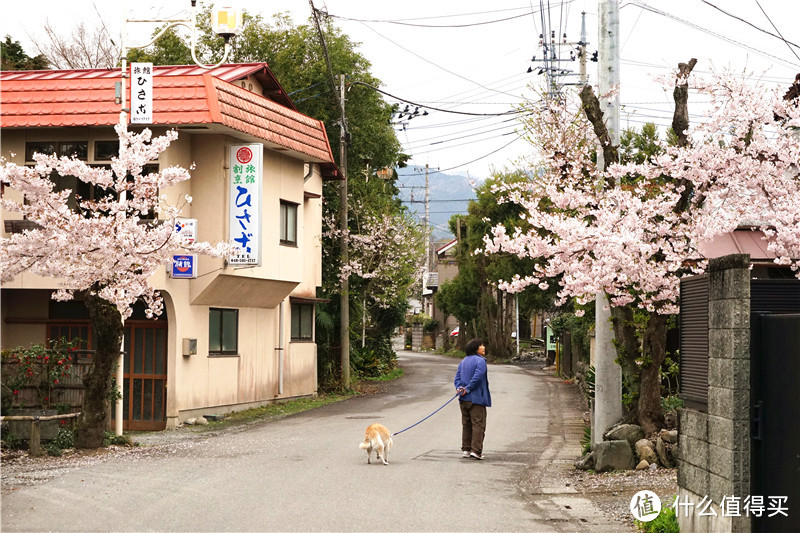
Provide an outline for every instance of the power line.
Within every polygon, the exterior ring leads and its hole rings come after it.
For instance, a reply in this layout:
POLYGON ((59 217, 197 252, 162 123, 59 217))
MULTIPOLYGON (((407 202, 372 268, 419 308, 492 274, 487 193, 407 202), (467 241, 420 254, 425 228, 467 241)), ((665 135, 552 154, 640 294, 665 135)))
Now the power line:
MULTIPOLYGON (((516 15, 499 19, 461 24, 445 24, 439 25, 411 23, 406 21, 421 20, 427 20, 441 18, 451 18, 496 13, 510 11, 517 11, 521 9, 527 9, 524 7, 499 10, 495 10, 478 12, 461 14, 445 15, 404 19, 362 19, 347 17, 339 15, 328 14, 328 16, 342 20, 366 23, 385 23, 417 27, 440 28, 457 28, 470 27, 498 23, 525 17, 539 12, 531 7, 531 11, 516 15)), ((576 0, 565 0, 561 2, 563 10, 563 5, 572 3, 576 0)))
POLYGON ((461 28, 485 25, 503 22, 528 16, 530 13, 525 13, 523 14, 494 20, 463 24, 447 25, 442 25, 420 24, 410 23, 393 20, 368 20, 352 18, 336 15, 329 14, 328 16, 342 20, 364 23, 368 22, 373 23, 386 23, 407 26, 427 28, 436 28, 440 29, 445 28, 461 28))
MULTIPOLYGON (((495 150, 492 151, 479 157, 461 164, 446 168, 429 172, 429 174, 442 173, 447 171, 456 169, 473 163, 490 156, 504 149, 515 142, 522 138, 520 137, 515 137, 514 139, 495 150)), ((425 174, 408 174, 405 176, 420 176, 425 174)))
POLYGON ((389 38, 362 22, 360 23, 384 39, 390 42, 396 46, 411 54, 425 62, 450 74, 490 91, 493 91, 510 96, 516 96, 504 92, 491 89, 477 82, 443 67, 416 53, 403 46, 389 38))
MULTIPOLYGON (((418 146, 432 146, 451 142, 462 139, 506 129, 510 127, 517 127, 515 124, 511 126, 506 125, 494 128, 488 130, 480 131, 447 139, 442 139, 441 136, 432 137, 418 140, 413 143, 418 146), (434 139, 441 139, 434 142, 426 143, 426 142, 434 139), (420 144, 421 143, 425 143, 427 144, 420 144)), ((502 122, 504 123, 508 121, 507 120, 502 122)))
POLYGON ((800 59, 798 55, 792 47, 792 46, 797 47, 797 45, 786 40, 761 5, 759 1, 760 0, 756 0, 756 3, 772 26, 778 34, 780 39, 784 42, 796 58, 800 59))
POLYGON ((363 85, 385 95, 400 101, 416 106, 437 111, 456 114, 472 116, 505 116, 523 113, 519 110, 512 110, 499 113, 477 113, 457 111, 429 106, 399 97, 369 84, 359 81, 353 81, 349 84, 354 84, 363 85))
POLYGON ((666 12, 657 9, 642 3, 637 0, 632 0, 628 5, 632 5, 641 9, 646 10, 651 12, 676 21, 693 28, 743 48, 792 66, 796 67, 800 65, 793 63, 774 55, 730 38, 691 22, 666 12))
POLYGON ((487 138, 474 140, 465 142, 450 146, 430 150, 418 151, 416 153, 417 155, 429 153, 437 151, 441 149, 450 149, 458 147, 485 141, 510 135, 513 135, 517 133, 515 130, 510 132, 506 133, 487 138))
MULTIPOLYGON (((740 21, 763 33, 781 40, 787 45, 794 55, 800 59, 791 47, 800 47, 796 44, 788 41, 778 32, 778 36, 762 28, 743 18, 728 12, 707 0, 699 0, 703 3, 713 8, 730 17, 740 21)), ((758 0, 756 0, 756 3, 772 25, 777 32, 777 29, 769 17, 761 6, 758 0)))

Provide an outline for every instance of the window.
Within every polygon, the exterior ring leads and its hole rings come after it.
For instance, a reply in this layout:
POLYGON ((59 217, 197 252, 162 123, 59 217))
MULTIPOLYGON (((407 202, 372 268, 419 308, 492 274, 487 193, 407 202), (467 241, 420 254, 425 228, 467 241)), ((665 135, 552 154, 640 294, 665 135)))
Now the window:
POLYGON ((81 160, 86 161, 88 154, 88 142, 84 141, 69 141, 65 142, 30 142, 26 143, 26 161, 33 162, 33 153, 39 153, 61 156, 75 156, 81 160))
POLYGON ((296 245, 297 241, 297 204, 281 201, 280 208, 280 240, 281 244, 285 244, 296 245))
POLYGON ((314 304, 291 304, 292 313, 291 320, 291 341, 313 341, 314 304))
POLYGON ((209 308, 209 355, 238 355, 238 309, 229 309, 209 308))
MULTIPOLYGON (((68 200, 68 206, 73 211, 79 211, 78 199, 89 201, 97 201, 114 193, 108 190, 80 180, 75 176, 60 176, 54 171, 49 178, 55 183, 55 191, 59 192, 68 189, 72 191, 68 200)), ((70 156, 75 155, 78 159, 86 161, 88 152, 88 141, 69 141, 67 142, 26 142, 26 161, 33 162, 33 153, 54 154, 60 156, 70 156)), ((109 160, 118 153, 119 141, 95 141, 95 160, 109 160)), ((143 167, 142 175, 158 172, 159 164, 148 164, 143 167)), ((141 220, 156 220, 156 213, 152 210, 147 213, 140 214, 141 220)), ((110 165, 90 165, 96 167, 101 167, 110 169, 110 165)), ((132 198, 129 192, 128 199, 132 198)), ((128 179, 133 179, 129 174, 128 179)))
POLYGON ((95 146, 94 161, 110 161, 114 157, 118 156, 119 150, 119 143, 118 139, 113 141, 96 141, 95 146))

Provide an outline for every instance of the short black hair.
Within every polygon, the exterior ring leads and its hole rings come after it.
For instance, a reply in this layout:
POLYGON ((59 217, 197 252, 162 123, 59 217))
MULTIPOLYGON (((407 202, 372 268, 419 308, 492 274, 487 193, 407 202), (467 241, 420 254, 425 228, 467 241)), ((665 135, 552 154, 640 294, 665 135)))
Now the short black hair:
POLYGON ((479 347, 484 344, 483 340, 479 338, 471 339, 467 344, 465 348, 465 353, 468 355, 476 354, 479 347))

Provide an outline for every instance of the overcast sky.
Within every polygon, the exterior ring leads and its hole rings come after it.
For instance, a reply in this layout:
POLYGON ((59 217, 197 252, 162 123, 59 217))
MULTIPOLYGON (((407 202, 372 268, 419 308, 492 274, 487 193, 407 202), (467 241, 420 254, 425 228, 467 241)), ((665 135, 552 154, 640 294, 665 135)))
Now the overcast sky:
MULTIPOLYGON (((503 113, 538 93, 527 84, 540 87, 545 76, 537 74, 542 52, 538 42, 543 23, 574 44, 581 39, 581 12, 585 12, 589 54, 597 49, 598 1, 575 0, 540 2, 532 0, 458 1, 405 0, 401 2, 350 0, 314 0, 315 6, 337 17, 336 25, 362 45, 359 51, 371 61, 373 74, 383 82, 383 89, 401 99, 421 104, 430 114, 398 126, 398 137, 414 163, 482 179, 494 168, 501 169, 529 151, 515 133, 516 123, 508 116, 461 115, 430 109, 435 108, 468 113, 503 113)), ((680 62, 697 57, 696 74, 728 68, 785 88, 800 70, 800 48, 786 42, 800 44, 800 2, 775 0, 621 0, 620 5, 621 82, 622 126, 637 126, 651 120, 665 128, 671 120, 671 94, 664 91, 649 77, 667 72, 680 62)), ((112 33, 118 34, 123 20, 122 2, 94 0, 32 0, 25 2, 4 2, 0 29, 22 43, 29 55, 34 51, 28 36, 37 36, 45 19, 66 33, 80 20, 94 26, 101 16, 112 33)), ((269 18, 276 12, 288 11, 297 24, 305 23, 311 13, 308 0, 255 1, 229 1, 225 5, 238 5, 269 18)), ((128 1, 130 18, 160 17, 173 19, 190 5, 189 0, 128 1)), ((154 27, 140 23, 128 25, 132 43, 147 36, 154 27)), ((589 63, 589 82, 597 83, 595 63, 589 63)), ((691 119, 699 120, 699 108, 690 101, 691 119)), ((565 70, 578 71, 578 61, 562 63, 565 70)), ((564 46, 561 57, 568 58, 570 46, 564 46)), ((566 81, 577 81, 577 76, 568 76, 566 81)))

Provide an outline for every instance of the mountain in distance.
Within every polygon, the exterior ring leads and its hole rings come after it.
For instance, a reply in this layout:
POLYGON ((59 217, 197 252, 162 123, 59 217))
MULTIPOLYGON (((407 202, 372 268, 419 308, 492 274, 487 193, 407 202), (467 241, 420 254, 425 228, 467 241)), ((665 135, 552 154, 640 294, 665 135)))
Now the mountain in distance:
MULTIPOLYGON (((469 201, 476 198, 473 186, 479 185, 482 180, 468 176, 464 173, 450 174, 430 169, 428 170, 430 213, 430 222, 433 230, 431 238, 435 241, 454 239, 454 235, 449 228, 449 221, 452 216, 458 214, 466 215, 469 201)), ((425 168, 417 165, 397 169, 399 178, 397 182, 403 204, 421 223, 425 216, 425 168)))

